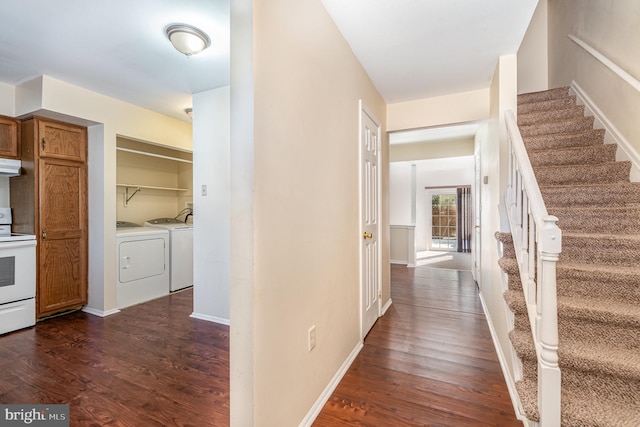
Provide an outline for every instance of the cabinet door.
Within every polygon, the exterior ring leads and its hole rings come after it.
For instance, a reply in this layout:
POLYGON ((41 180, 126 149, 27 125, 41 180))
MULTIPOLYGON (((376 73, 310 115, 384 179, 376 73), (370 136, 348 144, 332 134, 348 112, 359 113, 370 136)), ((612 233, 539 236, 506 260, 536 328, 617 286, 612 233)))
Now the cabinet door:
POLYGON ((85 162, 87 149, 87 137, 86 128, 62 123, 37 119, 38 127, 38 144, 41 157, 55 158, 85 162))
POLYGON ((87 171, 86 164, 56 159, 41 158, 39 165, 39 199, 40 203, 38 255, 39 261, 38 296, 38 317, 81 306, 87 303, 88 234, 87 229, 87 171))
POLYGON ((0 157, 18 158, 19 154, 18 149, 18 123, 14 120, 8 118, 0 117, 0 157))

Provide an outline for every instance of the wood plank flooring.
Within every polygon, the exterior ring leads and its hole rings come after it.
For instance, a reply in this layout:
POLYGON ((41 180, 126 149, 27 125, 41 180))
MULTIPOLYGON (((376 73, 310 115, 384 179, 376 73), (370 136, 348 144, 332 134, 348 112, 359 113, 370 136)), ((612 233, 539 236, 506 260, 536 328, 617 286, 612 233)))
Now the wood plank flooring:
POLYGON ((314 423, 314 427, 351 425, 370 426, 522 426, 521 422, 516 419, 473 279, 470 272, 422 267, 410 268, 400 265, 391 265, 391 288, 393 304, 384 316, 378 320, 365 340, 364 347, 314 423))
MULTIPOLYGON (((188 290, 123 310, 118 314, 103 319, 80 312, 41 322, 36 327, 0 336, 0 403, 69 403, 71 412, 71 426, 227 426, 229 422, 229 327, 189 318, 192 308, 192 292, 188 290)), ((522 426, 515 417, 474 284, 469 272, 421 267, 413 269, 392 265, 392 305, 386 315, 378 321, 366 339, 364 348, 316 420, 314 426, 522 426)))
POLYGON ((125 309, 120 314, 102 318, 79 312, 38 323, 36 327, 0 336, 0 403, 17 403, 70 404, 71 426, 224 426, 229 424, 229 350, 228 327, 187 317, 192 311, 192 291, 188 290, 125 309))

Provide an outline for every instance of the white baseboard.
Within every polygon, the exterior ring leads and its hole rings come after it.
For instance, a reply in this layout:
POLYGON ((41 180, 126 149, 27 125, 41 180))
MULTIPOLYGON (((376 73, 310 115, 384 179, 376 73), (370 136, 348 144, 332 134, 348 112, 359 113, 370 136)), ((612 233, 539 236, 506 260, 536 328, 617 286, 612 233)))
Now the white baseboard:
POLYGON ((100 310, 85 306, 85 307, 82 308, 82 311, 87 313, 93 315, 101 317, 106 317, 120 312, 122 310, 115 308, 117 309, 113 309, 105 311, 100 310))
POLYGON ((490 331, 492 339, 500 364, 516 416, 519 420, 528 425, 529 420, 525 416, 524 411, 521 405, 515 382, 508 369, 507 361, 497 336, 495 328, 484 299, 482 292, 480 292, 479 295, 483 309, 490 331))
POLYGON ((209 315, 194 312, 189 316, 192 318, 207 321, 224 325, 229 326, 230 324, 230 319, 227 319, 209 315))
POLYGON ((593 115, 596 121, 595 128, 604 128, 606 132, 605 137, 605 143, 616 143, 622 152, 618 151, 617 156, 617 160, 627 160, 632 163, 631 178, 632 182, 640 182, 640 155, 637 151, 597 106, 594 102, 576 82, 572 81, 570 87, 576 94, 578 100, 578 104, 585 105, 587 115, 593 115))
POLYGON ((343 363, 329 383, 301 422, 300 422, 299 427, 310 427, 313 423, 330 397, 353 362, 363 347, 363 342, 359 341, 358 343, 343 363))
POLYGON ((405 260, 390 260, 391 265, 392 264, 396 264, 407 265, 407 261, 405 260))
POLYGON ((389 299, 382 308, 381 311, 381 316, 384 315, 389 308, 392 304, 392 301, 390 297, 389 299))

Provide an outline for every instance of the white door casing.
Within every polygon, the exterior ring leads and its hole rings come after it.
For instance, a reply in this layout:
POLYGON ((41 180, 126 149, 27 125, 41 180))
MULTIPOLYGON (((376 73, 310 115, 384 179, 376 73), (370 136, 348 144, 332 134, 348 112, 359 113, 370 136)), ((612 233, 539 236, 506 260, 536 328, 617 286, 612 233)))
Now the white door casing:
POLYGON ((361 337, 363 340, 380 315, 381 305, 381 269, 380 236, 381 188, 380 165, 381 127, 378 121, 367 110, 360 100, 360 140, 360 231, 361 249, 360 253, 361 275, 361 311, 361 337))
POLYGON ((473 277, 480 288, 481 283, 481 237, 480 228, 481 224, 482 194, 482 180, 481 157, 480 140, 476 137, 476 142, 474 160, 474 192, 473 190, 474 225, 472 259, 473 264, 472 269, 473 277))

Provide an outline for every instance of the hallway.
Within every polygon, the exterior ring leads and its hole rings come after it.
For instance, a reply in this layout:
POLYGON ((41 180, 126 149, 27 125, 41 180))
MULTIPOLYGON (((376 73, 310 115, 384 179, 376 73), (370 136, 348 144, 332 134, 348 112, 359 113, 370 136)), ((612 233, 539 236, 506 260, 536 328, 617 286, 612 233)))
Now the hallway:
POLYGON ((391 293, 393 303, 385 315, 379 319, 367 337, 363 349, 317 418, 314 427, 345 425, 391 426, 522 426, 521 422, 516 419, 471 272, 426 267, 408 268, 402 265, 391 265, 391 293))

